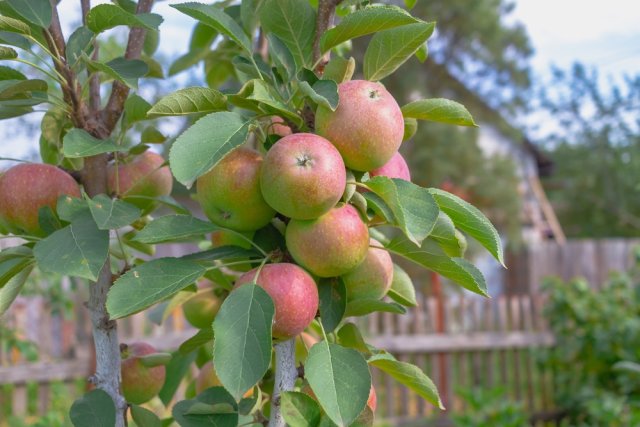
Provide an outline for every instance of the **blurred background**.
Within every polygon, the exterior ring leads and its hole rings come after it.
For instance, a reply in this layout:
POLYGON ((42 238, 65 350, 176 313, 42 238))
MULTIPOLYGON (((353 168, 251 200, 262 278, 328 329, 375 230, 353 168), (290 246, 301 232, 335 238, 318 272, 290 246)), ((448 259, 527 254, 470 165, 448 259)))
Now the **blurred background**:
MULTIPOLYGON (((402 387, 374 375, 378 397, 378 425, 526 426, 532 425, 595 426, 640 426, 640 343, 640 296, 637 264, 640 259, 640 16, 640 8, 635 0, 486 0, 417 0, 412 14, 438 23, 425 62, 412 59, 384 83, 401 104, 423 97, 445 97, 465 104, 480 127, 462 128, 434 123, 421 124, 417 134, 400 149, 410 165, 413 181, 422 186, 443 188, 471 202, 488 215, 500 231, 507 254, 506 271, 470 242, 469 255, 485 274, 492 298, 488 301, 462 291, 436 276, 412 274, 420 305, 403 316, 379 314, 358 320, 367 328, 370 342, 424 368, 438 387, 447 410, 439 412, 402 387)), ((86 287, 62 278, 40 276, 34 280, 0 324, 0 426, 66 426, 69 404, 82 392, 92 361, 89 323, 82 304, 86 287)), ((166 18, 161 27, 162 79, 147 79, 139 93, 150 102, 180 86, 209 84, 235 90, 229 58, 210 55, 210 46, 189 42, 193 21, 167 6, 172 2, 159 2, 155 10, 166 18)), ((158 313, 137 315, 122 322, 124 340, 145 336, 160 348, 171 349, 193 333, 178 311, 158 326, 158 313)), ((12 158, 37 160, 41 114, 1 122, 0 168, 9 167, 12 158)), ((76 0, 62 0, 62 18, 69 27, 80 21, 76 0)), ((119 53, 124 35, 115 29, 100 50, 106 55, 119 53)), ((168 119, 160 126, 168 145, 185 123, 168 119)), ((368 39, 354 41, 352 55, 361 60, 368 39)), ((176 197, 191 205, 188 191, 176 184, 176 197)), ((164 247, 162 255, 178 255, 184 248, 164 247)))

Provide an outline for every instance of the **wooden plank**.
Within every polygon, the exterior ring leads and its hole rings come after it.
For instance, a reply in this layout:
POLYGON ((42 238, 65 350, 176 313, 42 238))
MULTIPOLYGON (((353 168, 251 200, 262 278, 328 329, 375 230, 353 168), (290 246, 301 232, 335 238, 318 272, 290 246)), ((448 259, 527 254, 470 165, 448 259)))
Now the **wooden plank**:
POLYGON ((89 375, 90 369, 90 363, 89 359, 77 359, 73 360, 52 363, 50 362, 44 362, 16 365, 8 367, 0 367, 0 384, 24 384, 31 381, 38 382, 50 382, 59 380, 64 381, 78 378, 89 375))
POLYGON ((49 383, 39 383, 38 386, 38 403, 37 401, 38 409, 38 415, 42 416, 46 415, 49 408, 50 400, 50 388, 49 383))
POLYGON ((28 397, 28 392, 26 384, 19 384, 14 388, 12 398, 12 414, 15 416, 22 416, 26 415, 27 411, 28 397))

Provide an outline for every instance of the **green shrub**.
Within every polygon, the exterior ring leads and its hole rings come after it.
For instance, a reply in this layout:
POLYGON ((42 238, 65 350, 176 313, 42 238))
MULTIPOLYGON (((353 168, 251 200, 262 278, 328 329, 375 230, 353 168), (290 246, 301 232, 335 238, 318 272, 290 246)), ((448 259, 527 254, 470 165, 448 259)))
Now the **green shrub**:
POLYGON ((455 427, 522 427, 528 425, 528 417, 522 404, 511 400, 507 397, 504 388, 496 388, 485 390, 479 388, 459 390, 457 392, 467 404, 467 408, 463 414, 452 416, 455 427))

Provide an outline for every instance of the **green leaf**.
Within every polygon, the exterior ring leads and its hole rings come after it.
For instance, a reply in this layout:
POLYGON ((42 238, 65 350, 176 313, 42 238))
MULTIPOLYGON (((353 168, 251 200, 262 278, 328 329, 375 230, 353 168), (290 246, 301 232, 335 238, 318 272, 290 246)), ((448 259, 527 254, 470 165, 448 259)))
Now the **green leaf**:
POLYGON ((146 75, 149 69, 147 65, 144 61, 136 59, 130 60, 120 57, 114 59, 106 63, 91 60, 85 54, 83 58, 87 65, 90 71, 95 72, 97 71, 102 72, 114 79, 122 82, 131 88, 136 89, 137 87, 137 80, 146 75))
POLYGON ((369 364, 383 371, 411 390, 415 392, 429 402, 443 410, 445 409, 441 401, 436 387, 429 377, 417 367, 411 364, 394 360, 384 356, 374 356, 369 359, 369 364))
POLYGON ((42 28, 48 28, 51 22, 53 9, 49 0, 6 0, 6 3, 18 14, 26 20, 35 25, 42 28))
POLYGON ((206 390, 194 399, 179 402, 173 407, 172 414, 176 422, 182 427, 237 427, 239 423, 237 410, 238 406, 231 395, 223 387, 213 387, 206 390))
POLYGON ((498 232, 482 212, 467 202, 452 194, 436 188, 431 188, 429 190, 442 211, 450 217, 456 227, 468 234, 478 241, 483 246, 504 266, 504 256, 501 241, 498 232))
POLYGON ((404 10, 396 6, 390 5, 376 5, 366 7, 349 14, 345 16, 339 24, 324 33, 321 38, 321 51, 325 52, 338 45, 348 40, 380 31, 393 28, 404 25, 420 22, 420 20, 412 16, 404 10))
POLYGON ((34 254, 40 268, 44 271, 59 273, 63 275, 76 276, 95 281, 107 258, 109 246, 109 232, 98 229, 90 213, 86 210, 75 215, 69 226, 55 232, 44 239, 37 242, 34 248, 34 254))
POLYGON ((280 395, 281 403, 281 413, 287 425, 291 427, 317 427, 322 415, 321 410, 317 402, 307 394, 299 392, 288 391, 284 392, 280 395))
POLYGON ((131 27, 138 27, 145 28, 149 30, 157 30, 159 26, 163 21, 162 16, 150 13, 140 14, 134 14, 129 12, 114 4, 101 4, 92 8, 87 15, 87 27, 96 34, 100 33, 108 29, 123 25, 131 27))
POLYGON ((102 140, 94 137, 84 130, 82 129, 75 128, 67 132, 63 139, 63 153, 66 157, 73 158, 79 158, 93 156, 99 154, 110 152, 126 151, 126 149, 118 145, 111 139, 102 140))
POLYGON ((0 31, 5 31, 25 35, 30 35, 30 29, 28 25, 19 20, 4 16, 0 16, 0 31))
POLYGON ((316 14, 307 0, 266 0, 260 12, 260 17, 263 28, 268 33, 272 33, 280 39, 288 48, 292 54, 298 69, 307 66, 312 66, 313 58, 312 46, 315 33, 316 21, 316 14))
POLYGON ((257 25, 258 18, 260 10, 264 3, 264 0, 241 0, 240 9, 240 13, 242 24, 246 34, 252 35, 254 32, 257 25))
POLYGON ((403 142, 408 140, 413 137, 416 133, 418 128, 418 124, 416 119, 412 118, 404 118, 404 127, 403 142))
POLYGON ((348 426, 355 420, 365 407, 371 387, 371 376, 366 361, 360 353, 352 349, 345 348, 339 345, 323 341, 311 347, 305 366, 305 376, 318 400, 328 416, 340 427, 348 426))
POLYGON ((0 46, 0 60, 14 59, 18 57, 18 56, 17 52, 13 49, 9 47, 4 46, 0 46))
POLYGON ((385 246, 387 250, 446 277, 467 289, 483 296, 488 296, 486 282, 480 271, 467 261, 461 258, 450 258, 439 246, 436 242, 430 239, 425 239, 420 247, 404 237, 400 236, 393 239, 385 246))
POLYGON ((26 268, 21 271, 10 279, 8 281, 5 285, 0 288, 0 316, 2 316, 8 309, 19 293, 26 281, 32 270, 32 268, 26 268))
POLYGON ((438 218, 430 236, 432 238, 439 244, 447 255, 451 257, 462 257, 463 251, 457 236, 456 235, 456 230, 453 222, 449 217, 449 216, 442 211, 439 212, 438 218))
POLYGON ((191 186, 195 180, 213 167, 227 154, 232 150, 245 142, 248 134, 249 122, 237 113, 231 112, 219 112, 210 114, 200 119, 177 138, 172 147, 169 156, 171 169, 176 179, 187 187, 191 186))
POLYGON ((172 400, 183 379, 189 370, 197 355, 196 352, 184 355, 178 352, 175 352, 166 368, 166 376, 164 384, 158 395, 163 404, 167 407, 172 400))
POLYGON ((160 144, 164 143, 167 139, 167 137, 159 131, 156 127, 152 126, 147 126, 141 133, 141 143, 146 144, 160 144))
POLYGON ((339 102, 338 87, 336 82, 332 80, 319 80, 312 85, 304 81, 299 83, 301 92, 312 100, 317 104, 325 107, 334 112, 338 106, 339 102))
MULTIPOLYGON (((19 48, 25 50, 31 50, 31 43, 29 39, 25 36, 19 35, 20 34, 0 30, 0 44, 5 44, 19 48)), ((36 26, 35 28, 37 31, 38 29, 36 26)), ((6 57, 2 59, 7 59, 6 57)))
POLYGON ((392 299, 400 304, 410 307, 416 307, 417 305, 415 290, 411 277, 398 265, 394 264, 392 285, 387 295, 392 299))
POLYGON ((147 119, 147 112, 151 109, 151 105, 143 98, 136 94, 132 94, 126 99, 124 107, 124 117, 123 119, 127 127, 129 127, 133 124, 147 119))
POLYGON ((346 289, 342 279, 338 278, 325 279, 320 282, 318 287, 319 295, 319 302, 320 318, 325 331, 328 333, 332 332, 339 324, 344 317, 346 306, 346 289))
MULTIPOLYGON (((29 256, 13 256, 5 259, 0 258, 0 289, 6 284, 15 276, 23 270, 31 266, 36 262, 30 254, 29 256)), ((0 255, 4 255, 4 251, 0 252, 0 255)))
POLYGON ((277 115, 289 119, 298 125, 302 125, 302 119, 295 111, 289 108, 279 94, 272 87, 262 80, 258 79, 254 79, 247 82, 237 94, 229 96, 229 100, 238 107, 254 111, 263 114, 277 115))
POLYGON ((184 3, 170 6, 181 12, 213 28, 222 34, 227 36, 234 41, 248 53, 252 54, 252 46, 251 41, 240 26, 227 14, 215 5, 208 5, 193 2, 189 3, 184 3))
POLYGON ((366 203, 366 208, 371 210, 383 219, 390 224, 396 224, 396 220, 392 210, 390 208, 380 196, 373 192, 367 192, 365 193, 355 193, 352 201, 352 205, 356 200, 356 196, 361 195, 365 199, 366 203))
POLYGON ((17 70, 13 68, 5 66, 0 66, 0 80, 27 80, 27 78, 24 74, 17 70))
POLYGON ((111 397, 104 390, 96 389, 89 392, 72 403, 69 415, 74 427, 114 427, 116 418, 116 410, 115 405, 111 397))
POLYGON ((209 328, 205 329, 201 329, 193 336, 181 344, 178 351, 182 354, 189 354, 203 345, 208 343, 212 341, 214 337, 213 328, 209 328))
POLYGON ((132 418, 135 423, 137 427, 162 427, 162 423, 158 417, 155 413, 147 409, 137 405, 130 405, 131 414, 132 418))
POLYGON ((327 80, 333 80, 339 84, 351 80, 355 70, 356 64, 355 60, 352 56, 348 59, 336 56, 330 60, 325 67, 322 79, 327 80))
POLYGON ((168 215, 156 219, 152 221, 142 230, 137 235, 133 240, 149 244, 154 244, 166 242, 174 240, 180 240, 206 234, 219 229, 219 227, 209 222, 201 220, 190 215, 168 215))
POLYGON ((378 81, 391 74, 410 58, 431 35, 435 27, 435 23, 423 23, 422 22, 402 26, 380 32, 373 36, 367 48, 364 58, 364 75, 367 80, 378 81))
POLYGON ((416 52, 415 55, 419 62, 424 63, 428 57, 428 47, 426 43, 420 46, 416 52))
POLYGON ((83 26, 76 29, 70 36, 66 45, 66 57, 69 64, 73 65, 84 55, 90 55, 93 50, 94 33, 88 28, 83 26))
POLYGON ((56 212, 59 218, 64 221, 71 222, 82 215, 90 213, 88 207, 86 200, 79 198, 62 195, 57 200, 56 212))
POLYGON ((140 209, 133 205, 120 200, 110 198, 105 195, 99 195, 88 201, 88 203, 91 213, 99 229, 103 230, 116 229, 129 225, 140 217, 142 213, 140 209))
POLYGON ((30 80, 4 80, 0 81, 0 99, 4 100, 12 98, 18 95, 23 95, 30 92, 46 92, 48 87, 47 82, 39 79, 32 79, 30 80))
POLYGON ((214 89, 199 87, 189 87, 174 92, 160 99, 148 112, 148 118, 153 118, 165 116, 175 116, 186 115, 196 113, 208 113, 226 110, 227 97, 220 92, 214 89))
MULTIPOLYGON (((246 249, 238 246, 227 245, 183 256, 180 258, 183 259, 198 261, 208 261, 228 259, 239 258, 246 258, 259 255, 257 252, 251 249, 246 249)), ((248 259, 247 262, 251 262, 248 259)))
POLYGON ((110 289, 107 299, 107 308, 111 318, 115 319, 127 316, 140 311, 164 299, 169 297, 193 283, 205 273, 206 269, 193 261, 174 258, 161 258, 146 262, 130 270, 118 279, 110 289))
POLYGON ((291 52, 283 42, 278 37, 273 34, 267 34, 269 54, 279 74, 284 81, 289 81, 295 76, 297 71, 294 57, 291 52))
POLYGON ((398 226, 412 242, 419 244, 430 234, 436 222, 439 210, 438 206, 428 190, 408 181, 400 179, 393 179, 382 176, 377 176, 367 181, 366 185, 384 201, 394 214, 394 225, 398 226))
POLYGON ((225 299, 214 321, 213 326, 215 337, 213 355, 213 362, 221 382, 237 401, 241 399, 244 393, 256 384, 264 375, 269 367, 271 359, 271 342, 272 334, 271 329, 275 311, 273 301, 265 291, 257 285, 250 284, 238 287, 225 299))
POLYGON ((337 332, 338 339, 340 344, 346 347, 353 348, 364 354, 369 354, 371 353, 360 332, 356 325, 352 323, 345 323, 337 332))
POLYGON ((422 120, 432 121, 463 126, 477 126, 468 110, 463 105, 451 100, 440 98, 432 98, 434 99, 417 100, 405 105, 401 109, 404 117, 422 120))
POLYGON ((364 316, 374 312, 387 312, 397 314, 405 314, 406 310, 404 307, 394 302, 390 303, 380 300, 364 298, 353 300, 348 302, 346 310, 346 316, 350 317, 353 316, 364 316))

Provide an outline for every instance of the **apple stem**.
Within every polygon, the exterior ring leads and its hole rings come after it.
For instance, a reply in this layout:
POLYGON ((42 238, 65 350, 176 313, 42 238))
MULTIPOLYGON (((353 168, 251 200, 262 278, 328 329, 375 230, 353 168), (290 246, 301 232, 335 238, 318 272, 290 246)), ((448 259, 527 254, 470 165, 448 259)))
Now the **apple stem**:
POLYGON ((268 427, 285 427, 286 425, 281 413, 281 403, 280 394, 284 391, 289 391, 293 390, 298 373, 295 363, 295 337, 286 341, 280 342, 274 345, 275 353, 275 380, 274 389, 272 397, 271 410, 271 414, 268 427))

